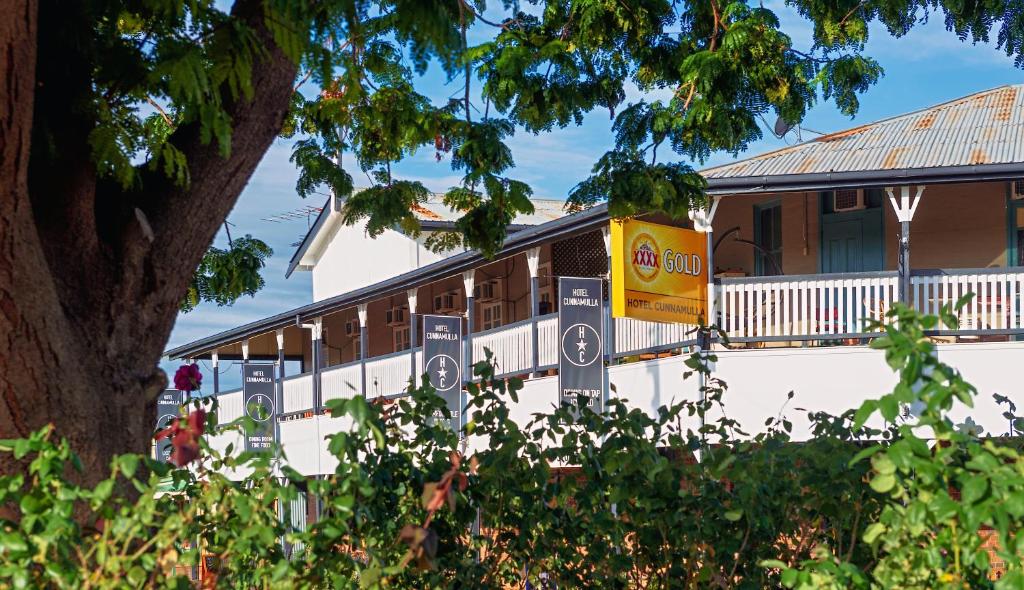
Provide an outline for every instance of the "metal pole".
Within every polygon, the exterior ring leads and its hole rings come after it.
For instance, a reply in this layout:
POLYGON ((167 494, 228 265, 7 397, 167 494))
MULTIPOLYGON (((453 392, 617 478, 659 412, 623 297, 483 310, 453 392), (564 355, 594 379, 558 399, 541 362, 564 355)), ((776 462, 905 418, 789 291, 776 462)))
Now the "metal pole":
POLYGON ((357 312, 360 328, 360 340, 359 344, 360 352, 360 370, 361 390, 364 396, 368 398, 366 368, 366 360, 368 349, 368 332, 367 323, 368 305, 365 303, 358 305, 357 312))
POLYGON ((368 328, 364 325, 360 325, 360 355, 361 383, 363 395, 366 396, 368 392, 367 389, 368 385, 366 371, 366 359, 368 352, 368 344, 367 340, 368 334, 368 328))
POLYGON ((538 298, 539 282, 539 277, 532 275, 530 285, 531 319, 531 338, 532 360, 532 368, 531 377, 537 377, 539 370, 539 336, 537 323, 539 315, 539 302, 538 298))
POLYGON ((220 390, 219 387, 219 355, 217 351, 214 351, 211 356, 212 367, 213 373, 213 391, 214 395, 218 394, 220 390))
POLYGON ((901 232, 898 267, 900 276, 899 295, 900 302, 909 305, 910 301, 911 286, 910 257, 910 220, 901 221, 901 232))
POLYGON ((417 375, 416 358, 416 352, 415 350, 418 337, 417 314, 410 311, 410 373, 414 387, 419 383, 419 375, 417 375))
POLYGON ((318 318, 314 320, 312 348, 313 366, 313 397, 314 413, 317 414, 322 410, 322 398, 320 374, 323 363, 323 347, 322 318, 318 318))

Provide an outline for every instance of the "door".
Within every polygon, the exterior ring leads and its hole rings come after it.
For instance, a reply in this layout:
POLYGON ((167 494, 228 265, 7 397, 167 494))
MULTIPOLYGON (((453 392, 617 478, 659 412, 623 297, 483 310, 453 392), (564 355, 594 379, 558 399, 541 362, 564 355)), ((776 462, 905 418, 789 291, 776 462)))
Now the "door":
MULTIPOLYGON (((827 274, 878 271, 884 268, 882 222, 882 209, 880 199, 865 198, 865 207, 861 210, 830 212, 829 203, 823 203, 821 225, 820 271, 827 274)), ((874 302, 855 299, 843 288, 835 286, 824 292, 825 310, 819 311, 819 321, 824 322, 824 329, 849 334, 864 332, 864 325, 857 319, 850 323, 850 309, 854 311, 853 318, 861 318, 877 306, 874 302)))
POLYGON ((882 191, 875 189, 862 190, 862 209, 849 211, 835 211, 832 191, 821 193, 821 225, 820 272, 827 273, 870 272, 884 270, 883 208, 882 191))
POLYGON ((823 249, 822 272, 827 273, 838 273, 861 272, 865 271, 863 221, 859 219, 838 220, 823 224, 823 249))

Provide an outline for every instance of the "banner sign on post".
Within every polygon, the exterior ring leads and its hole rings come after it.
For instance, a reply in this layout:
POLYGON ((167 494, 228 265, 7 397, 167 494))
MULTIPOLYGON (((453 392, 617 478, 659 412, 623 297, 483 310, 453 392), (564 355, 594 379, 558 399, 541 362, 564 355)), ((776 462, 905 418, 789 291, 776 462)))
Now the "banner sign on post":
POLYGON ((269 450, 275 439, 275 422, 276 418, 274 369, 274 365, 268 364, 244 364, 243 369, 243 401, 245 414, 256 422, 256 427, 253 431, 245 433, 245 451, 260 451, 269 450))
MULTIPOLYGON (((161 393, 157 399, 157 412, 156 431, 159 432, 169 427, 174 418, 179 417, 180 407, 183 402, 183 396, 181 391, 174 389, 168 389, 161 393)), ((173 450, 170 437, 165 437, 156 441, 156 459, 159 461, 170 462, 170 457, 173 450)))
POLYGON ((611 221, 612 275, 612 317, 626 317, 649 321, 694 324, 706 323, 706 314, 708 271, 706 263, 706 235, 692 230, 628 219, 611 221))
POLYGON ((604 311, 601 279, 560 277, 558 285, 559 306, 558 311, 559 339, 559 403, 574 407, 578 416, 580 399, 584 398, 587 406, 594 412, 601 412, 604 383, 603 343, 603 321, 604 311))
POLYGON ((423 372, 427 374, 430 383, 435 389, 438 395, 447 402, 448 416, 443 417, 450 421, 451 428, 458 433, 461 429, 461 408, 463 379, 462 370, 462 317, 423 315, 423 372))

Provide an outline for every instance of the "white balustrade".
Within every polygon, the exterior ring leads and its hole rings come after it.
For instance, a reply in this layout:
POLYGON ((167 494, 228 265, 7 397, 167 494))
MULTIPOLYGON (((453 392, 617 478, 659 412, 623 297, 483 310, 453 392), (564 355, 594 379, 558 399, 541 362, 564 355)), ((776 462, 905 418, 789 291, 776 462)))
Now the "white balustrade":
POLYGON ((835 275, 818 275, 731 279, 722 279, 721 284, 716 285, 720 327, 732 338, 753 340, 762 339, 783 340, 787 337, 839 336, 864 333, 870 330, 870 320, 882 320, 898 296, 898 274, 890 272, 835 275))
POLYGON ((373 398, 403 393, 408 387, 410 376, 410 361, 408 352, 402 352, 380 357, 373 358, 366 361, 366 397, 373 398))
POLYGON ((538 361, 540 366, 554 366, 558 364, 558 323, 556 315, 550 315, 538 320, 538 339, 539 359, 538 361))
MULTIPOLYGON (((969 294, 974 295, 966 305, 957 313, 959 317, 959 330, 967 332, 995 330, 1013 330, 1021 328, 1020 296, 1024 291, 1024 272, 1012 269, 994 271, 990 270, 966 269, 962 270, 920 271, 911 277, 911 290, 915 308, 922 313, 937 315, 944 306, 954 307, 959 299, 969 294)), ((945 325, 938 329, 948 329, 945 325)))
POLYGON ((309 410, 313 408, 313 376, 310 372, 306 374, 289 377, 284 380, 283 403, 282 412, 287 413, 305 410, 309 410))
POLYGON ((492 361, 495 365, 497 374, 506 375, 530 372, 532 368, 532 326, 530 320, 473 335, 472 345, 473 351, 473 363, 486 359, 485 349, 490 350, 493 356, 492 361))
POLYGON ((330 400, 336 399, 349 398, 361 393, 361 368, 360 363, 356 362, 329 368, 321 371, 321 395, 324 403, 330 400))
POLYGON ((218 405, 218 423, 223 424, 233 421, 239 418, 243 415, 242 390, 221 393, 217 395, 218 405))
POLYGON ((618 355, 641 352, 663 350, 687 341, 692 341, 696 337, 691 333, 695 326, 684 324, 652 322, 628 318, 615 318, 615 351, 618 355))

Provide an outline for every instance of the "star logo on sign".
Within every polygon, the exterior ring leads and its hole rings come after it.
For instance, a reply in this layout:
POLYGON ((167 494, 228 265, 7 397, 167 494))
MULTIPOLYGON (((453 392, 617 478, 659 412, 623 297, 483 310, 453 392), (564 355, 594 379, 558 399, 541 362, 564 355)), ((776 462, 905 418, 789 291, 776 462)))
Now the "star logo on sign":
POLYGON ((429 359, 424 370, 430 378, 431 384, 437 391, 447 391, 457 387, 461 387, 460 376, 460 369, 455 359, 450 356, 444 354, 440 354, 429 359))
POLYGON ((562 357, 573 365, 580 367, 588 366, 596 362, 600 357, 602 342, 600 334, 592 327, 585 324, 579 323, 571 326, 563 331, 561 339, 562 357))

